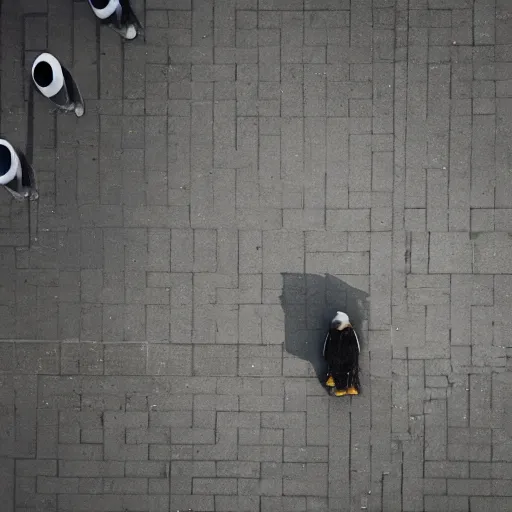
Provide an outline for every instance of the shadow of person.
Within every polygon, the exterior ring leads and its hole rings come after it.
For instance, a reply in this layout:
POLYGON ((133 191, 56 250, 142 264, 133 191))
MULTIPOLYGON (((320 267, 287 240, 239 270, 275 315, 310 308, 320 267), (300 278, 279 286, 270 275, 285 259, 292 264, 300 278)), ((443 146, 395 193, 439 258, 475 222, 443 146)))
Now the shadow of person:
POLYGON ((323 348, 325 337, 332 319, 338 310, 347 313, 358 334, 361 344, 365 344, 363 334, 367 327, 368 311, 368 293, 353 287, 335 276, 329 274, 325 275, 290 273, 283 273, 283 291, 280 297, 282 307, 284 312, 285 334, 285 350, 290 354, 311 363, 312 369, 323 386, 325 382, 327 368, 323 355, 323 348))

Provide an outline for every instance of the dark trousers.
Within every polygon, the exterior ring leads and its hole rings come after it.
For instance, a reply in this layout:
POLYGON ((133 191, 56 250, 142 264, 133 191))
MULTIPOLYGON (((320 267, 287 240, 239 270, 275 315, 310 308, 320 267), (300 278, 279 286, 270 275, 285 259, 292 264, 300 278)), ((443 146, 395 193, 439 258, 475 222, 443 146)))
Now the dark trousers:
POLYGON ((340 371, 331 372, 330 368, 328 374, 332 376, 335 382, 336 388, 342 390, 346 389, 350 387, 354 387, 358 390, 357 368, 348 369, 344 368, 340 371))

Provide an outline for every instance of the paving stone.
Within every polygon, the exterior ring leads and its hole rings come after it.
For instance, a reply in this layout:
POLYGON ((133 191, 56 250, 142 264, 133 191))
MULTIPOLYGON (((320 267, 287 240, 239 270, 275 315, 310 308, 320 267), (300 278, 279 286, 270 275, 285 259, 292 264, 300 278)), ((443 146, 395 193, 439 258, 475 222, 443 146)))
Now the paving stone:
POLYGON ((194 348, 193 362, 194 361, 194 374, 203 376, 210 375, 221 375, 223 376, 236 375, 237 347, 225 345, 207 346, 200 346, 196 345, 194 348), (213 360, 217 364, 212 364, 213 360))
POLYGON ((146 371, 146 361, 147 355, 145 346, 140 344, 121 345, 119 344, 110 344, 105 347, 104 355, 105 361, 105 375, 143 375, 146 371))
POLYGON ((348 252, 344 253, 314 253, 306 254, 306 271, 309 273, 319 273, 321 272, 335 274, 341 272, 347 275, 367 275, 369 266, 369 254, 366 252, 348 252))
POLYGON ((327 210, 327 221, 326 225, 329 230, 348 231, 369 231, 370 223, 370 211, 366 209, 359 210, 327 210))
POLYGON ((508 263, 507 257, 510 245, 508 237, 505 233, 486 233, 481 236, 478 234, 474 240, 475 250, 475 262, 474 267, 475 273, 507 273, 508 263))
MULTIPOLYGON (((391 304, 389 300, 391 293, 391 268, 384 263, 391 260, 390 256, 392 251, 391 240, 391 236, 386 234, 374 233, 371 236, 371 246, 373 250, 371 253, 370 268, 372 276, 370 282, 371 292, 375 299, 380 296, 380 300, 375 302, 382 302, 382 306, 375 304, 371 304, 370 309, 371 327, 383 328, 387 324, 391 324, 391 308, 385 304, 391 304)), ((373 215, 374 209, 371 210, 373 215)))
POLYGON ((461 233, 432 233, 430 237, 430 254, 429 271, 436 273, 471 273, 473 265, 473 245, 467 234, 461 233))
POLYGON ((237 490, 237 480, 228 478, 204 479, 206 478, 193 478, 193 493, 201 495, 202 494, 218 494, 225 495, 236 494, 237 490))
POLYGON ((153 344, 148 347, 148 373, 155 375, 191 375, 192 355, 192 347, 173 344, 174 345, 153 344))
MULTIPOLYGON (((426 409, 425 424, 425 445, 426 447, 425 460, 446 460, 446 403, 443 401, 432 401, 425 405, 426 409)), ((427 378, 426 386, 432 385, 427 378)))
POLYGON ((304 264, 303 255, 303 234, 299 233, 284 231, 270 231, 263 234, 263 272, 293 272, 302 269, 304 264))
POLYGON ((35 344, 15 344, 16 372, 22 374, 59 374, 59 346, 55 344, 43 343, 35 344))
POLYGON ((82 344, 65 344, 61 345, 61 373, 65 375, 68 374, 103 374, 103 344, 84 343, 82 344))
POLYGON ((469 510, 469 501, 468 497, 456 496, 425 496, 425 510, 432 511, 441 509, 446 508, 448 509, 459 510, 462 512, 469 510))
POLYGON ((214 496, 193 495, 189 495, 171 494, 170 498, 170 502, 171 510, 179 510, 194 507, 193 510, 204 511, 210 510, 214 508, 214 496))
POLYGON ((410 346, 421 347, 425 342, 425 314, 423 308, 410 309, 406 312, 402 312, 397 309, 393 311, 393 319, 392 342, 393 346, 410 346))

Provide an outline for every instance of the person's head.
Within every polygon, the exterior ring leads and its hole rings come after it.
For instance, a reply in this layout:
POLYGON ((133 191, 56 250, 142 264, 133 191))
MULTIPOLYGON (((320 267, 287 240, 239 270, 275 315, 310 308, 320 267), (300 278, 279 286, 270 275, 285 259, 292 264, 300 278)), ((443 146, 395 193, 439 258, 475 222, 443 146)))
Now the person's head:
POLYGON ((332 327, 338 330, 342 330, 346 328, 346 327, 350 325, 350 321, 348 316, 345 312, 338 311, 335 317, 333 318, 332 323, 332 327))

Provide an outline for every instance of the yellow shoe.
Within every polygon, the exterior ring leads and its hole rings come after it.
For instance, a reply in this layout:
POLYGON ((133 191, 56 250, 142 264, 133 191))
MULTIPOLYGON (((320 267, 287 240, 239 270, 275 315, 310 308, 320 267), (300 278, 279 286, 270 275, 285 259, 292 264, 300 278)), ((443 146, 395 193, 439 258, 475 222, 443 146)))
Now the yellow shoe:
POLYGON ((345 390, 340 390, 336 389, 334 393, 336 397, 337 395, 338 397, 347 395, 347 391, 345 390))
POLYGON ((326 382, 326 386, 329 387, 335 387, 335 382, 332 376, 329 376, 329 377, 326 382))
POLYGON ((357 395, 359 394, 358 390, 354 387, 349 387, 347 391, 347 394, 350 395, 357 395))

